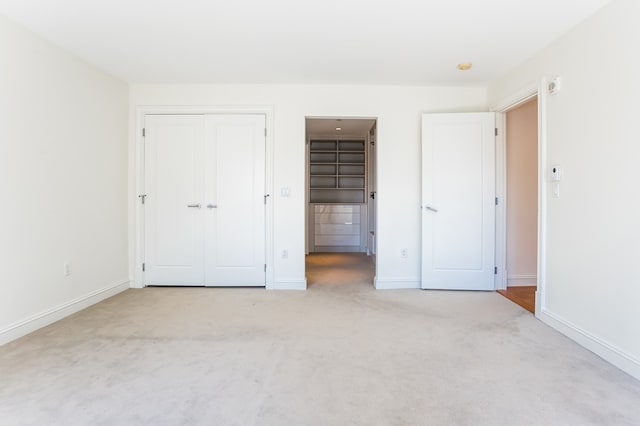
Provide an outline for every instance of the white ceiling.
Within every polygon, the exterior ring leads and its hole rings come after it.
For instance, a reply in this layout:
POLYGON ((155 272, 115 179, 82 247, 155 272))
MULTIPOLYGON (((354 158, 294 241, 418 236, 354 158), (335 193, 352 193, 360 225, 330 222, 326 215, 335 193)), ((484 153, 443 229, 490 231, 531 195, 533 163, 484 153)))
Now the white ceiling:
POLYGON ((363 137, 367 135, 375 123, 375 119, 339 119, 341 118, 314 119, 306 118, 306 129, 307 135, 326 136, 330 136, 332 135, 346 137, 363 137), (339 131, 335 130, 338 126, 341 130, 339 131))
POLYGON ((131 83, 276 83, 343 84, 455 85, 481 85, 501 76, 611 0, 255 0, 0 0, 0 13, 109 72, 131 83), (474 63, 473 70, 463 73, 456 69, 456 64, 467 61, 474 63))

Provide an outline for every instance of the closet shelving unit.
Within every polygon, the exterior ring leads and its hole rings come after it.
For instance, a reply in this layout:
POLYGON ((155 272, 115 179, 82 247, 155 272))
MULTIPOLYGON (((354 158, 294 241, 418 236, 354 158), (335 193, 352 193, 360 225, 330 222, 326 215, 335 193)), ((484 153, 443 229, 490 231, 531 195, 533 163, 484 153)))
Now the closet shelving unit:
POLYGON ((366 173, 366 146, 364 140, 310 140, 309 173, 310 199, 310 203, 365 203, 366 173))
POLYGON ((310 251, 349 252, 362 251, 366 250, 367 156, 367 146, 365 138, 347 139, 311 138, 309 142, 309 194, 311 231, 310 236, 310 251))

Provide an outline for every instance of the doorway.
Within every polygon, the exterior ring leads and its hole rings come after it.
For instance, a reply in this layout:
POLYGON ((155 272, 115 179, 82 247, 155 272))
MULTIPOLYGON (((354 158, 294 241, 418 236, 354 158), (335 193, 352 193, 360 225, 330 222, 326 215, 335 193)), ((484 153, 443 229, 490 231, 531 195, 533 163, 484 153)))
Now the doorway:
POLYGON ((538 99, 536 96, 504 112, 505 142, 505 261, 504 267, 506 288, 497 291, 530 312, 535 313, 535 296, 537 289, 538 237, 538 99))
POLYGON ((306 165, 306 233, 306 266, 308 285, 312 287, 326 281, 327 276, 334 276, 330 281, 334 284, 348 285, 349 275, 344 268, 350 265, 350 272, 357 265, 359 279, 366 276, 365 282, 372 287, 375 268, 377 203, 376 175, 377 165, 376 156, 377 130, 375 118, 353 118, 343 117, 321 118, 307 117, 305 121, 306 165))

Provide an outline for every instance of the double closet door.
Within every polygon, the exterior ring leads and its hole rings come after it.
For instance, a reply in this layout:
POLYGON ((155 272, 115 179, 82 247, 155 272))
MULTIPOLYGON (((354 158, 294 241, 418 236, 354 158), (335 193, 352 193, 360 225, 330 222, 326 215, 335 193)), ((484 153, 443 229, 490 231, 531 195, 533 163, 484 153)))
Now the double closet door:
POLYGON ((265 115, 146 115, 144 147, 145 153, 145 285, 223 286, 265 286, 265 115))

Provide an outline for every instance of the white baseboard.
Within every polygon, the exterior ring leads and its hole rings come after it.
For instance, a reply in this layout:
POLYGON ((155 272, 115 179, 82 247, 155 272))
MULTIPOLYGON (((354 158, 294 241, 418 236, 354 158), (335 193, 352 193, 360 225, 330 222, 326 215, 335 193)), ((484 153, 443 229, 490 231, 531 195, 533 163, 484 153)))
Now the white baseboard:
POLYGON ((574 325, 561 317, 546 310, 542 310, 538 316, 538 318, 548 325, 570 338, 579 344, 640 381, 640 360, 637 359, 625 353, 620 349, 596 337, 574 325))
POLYGON ((0 346, 24 336, 82 310, 128 289, 129 289, 129 280, 125 280, 70 301, 10 325, 0 330, 0 346))
POLYGON ((381 290, 406 289, 421 289, 421 281, 417 279, 399 278, 377 278, 377 276, 374 280, 374 285, 376 289, 381 290))
POLYGON ((537 286, 537 275, 511 275, 507 277, 507 287, 526 286, 537 286))
POLYGON ((274 281, 271 285, 266 288, 269 290, 307 290, 307 283, 306 278, 302 280, 280 280, 274 281))

